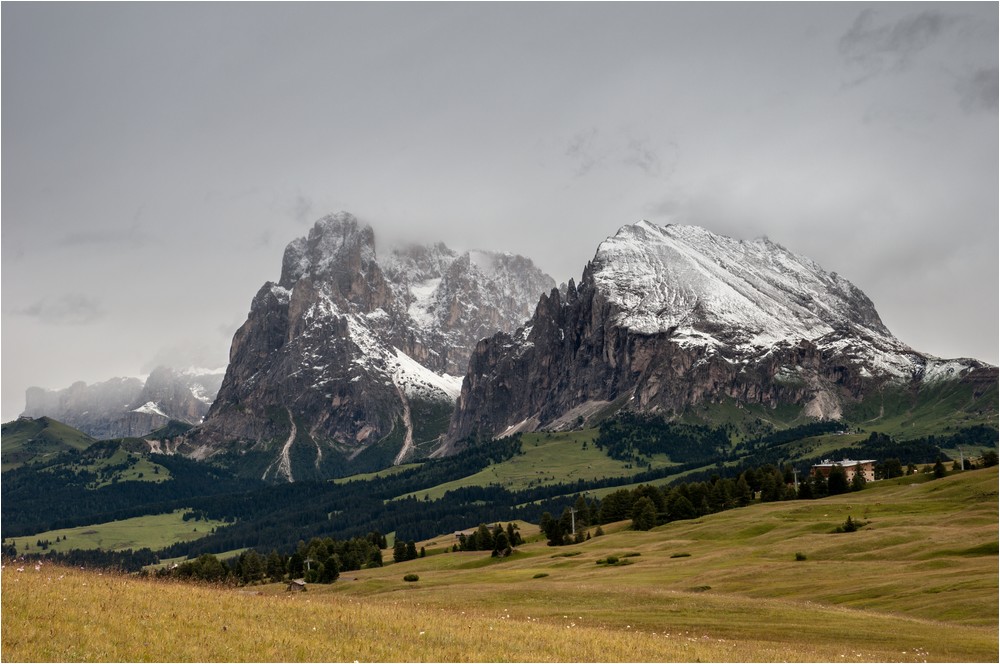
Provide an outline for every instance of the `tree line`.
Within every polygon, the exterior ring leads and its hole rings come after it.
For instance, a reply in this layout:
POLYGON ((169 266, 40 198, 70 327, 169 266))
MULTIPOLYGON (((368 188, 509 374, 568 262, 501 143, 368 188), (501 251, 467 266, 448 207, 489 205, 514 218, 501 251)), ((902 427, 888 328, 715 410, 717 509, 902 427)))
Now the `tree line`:
POLYGON ((701 461, 726 454, 730 446, 730 440, 726 428, 672 422, 655 415, 623 412, 600 423, 595 445, 613 459, 643 464, 648 462, 648 458, 658 454, 667 454, 673 462, 682 463, 701 461))
POLYGON ((456 551, 490 551, 493 557, 507 557, 511 555, 514 547, 524 544, 517 525, 509 521, 505 530, 497 521, 492 529, 482 523, 472 534, 459 533, 458 541, 452 548, 456 551))
POLYGON ((246 550, 237 556, 227 559, 220 559, 211 553, 205 553, 192 560, 161 569, 155 572, 155 576, 239 584, 251 584, 298 579, 303 579, 309 583, 327 584, 335 582, 342 571, 349 571, 383 566, 381 549, 386 545, 385 537, 374 530, 363 537, 354 537, 348 540, 336 540, 332 538, 312 538, 308 542, 300 541, 293 553, 285 554, 273 549, 265 555, 253 549, 246 550))
POLYGON ((865 489, 865 481, 862 473, 856 473, 850 483, 843 468, 834 468, 827 479, 820 474, 805 478, 796 486, 793 467, 787 463, 784 467, 766 466, 745 470, 736 477, 721 477, 717 474, 707 481, 686 481, 661 486, 643 484, 633 489, 622 489, 609 493, 601 500, 588 501, 585 496, 578 496, 572 508, 566 507, 558 520, 547 512, 541 516, 540 526, 552 546, 578 543, 588 538, 587 527, 630 519, 635 530, 645 530, 674 521, 698 518, 710 514, 749 505, 753 503, 800 499, 811 499, 865 489))

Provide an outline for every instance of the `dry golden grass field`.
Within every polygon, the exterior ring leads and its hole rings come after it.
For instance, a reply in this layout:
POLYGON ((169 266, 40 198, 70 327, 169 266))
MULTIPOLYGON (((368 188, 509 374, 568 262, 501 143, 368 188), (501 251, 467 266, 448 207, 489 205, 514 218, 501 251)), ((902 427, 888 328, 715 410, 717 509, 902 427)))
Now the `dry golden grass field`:
MULTIPOLYGON (((279 584, 241 588, 199 586, 61 568, 7 565, 2 574, 2 661, 921 661, 998 661, 998 477, 996 467, 930 481, 913 477, 875 484, 861 492, 820 500, 756 505, 641 532, 629 531, 625 523, 605 527, 607 534, 579 545, 552 549, 539 540, 523 545, 511 559, 497 560, 482 552, 437 553, 409 562, 344 574, 331 586, 311 585, 306 593, 289 593, 279 584), (832 533, 849 515, 868 524, 855 533, 832 533), (598 563, 611 555, 632 564, 613 566, 598 563), (416 583, 403 582, 406 573, 420 576, 416 583)), ((450 535, 420 543, 431 553, 449 548, 450 535)))

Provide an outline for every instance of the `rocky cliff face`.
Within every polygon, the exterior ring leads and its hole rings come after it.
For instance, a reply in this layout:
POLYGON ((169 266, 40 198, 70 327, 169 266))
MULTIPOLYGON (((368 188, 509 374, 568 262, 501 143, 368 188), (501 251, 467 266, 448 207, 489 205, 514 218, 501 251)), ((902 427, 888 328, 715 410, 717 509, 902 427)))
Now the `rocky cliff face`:
POLYGON ((555 283, 522 257, 482 252, 456 253, 442 244, 393 249, 377 257, 374 232, 349 214, 341 213, 318 220, 307 236, 291 242, 285 250, 279 282, 265 284, 253 299, 248 319, 234 337, 226 377, 205 423, 174 446, 177 451, 199 458, 213 457, 238 467, 244 472, 280 482, 342 474, 347 463, 359 467, 382 467, 427 452, 444 431, 475 341, 499 330, 513 330, 529 316, 533 301, 555 283))
POLYGON ((224 373, 220 371, 193 369, 181 371, 165 367, 156 367, 144 381, 138 378, 117 378, 89 385, 81 381, 63 390, 46 390, 35 386, 26 391, 26 407, 22 415, 33 418, 47 416, 72 426, 98 439, 145 435, 162 426, 172 419, 198 425, 207 413, 221 384, 224 373))
POLYGON ((447 438, 452 446, 470 434, 501 435, 526 430, 567 427, 604 408, 626 408, 649 412, 678 413, 693 405, 728 397, 740 403, 800 405, 807 416, 839 419, 844 404, 887 382, 909 384, 996 374, 996 369, 973 360, 942 360, 916 352, 897 340, 882 323, 871 301, 850 282, 767 240, 746 242, 716 235, 700 228, 681 226, 658 227, 645 221, 625 227, 601 244, 579 283, 541 297, 531 321, 513 334, 498 334, 476 346, 447 438))

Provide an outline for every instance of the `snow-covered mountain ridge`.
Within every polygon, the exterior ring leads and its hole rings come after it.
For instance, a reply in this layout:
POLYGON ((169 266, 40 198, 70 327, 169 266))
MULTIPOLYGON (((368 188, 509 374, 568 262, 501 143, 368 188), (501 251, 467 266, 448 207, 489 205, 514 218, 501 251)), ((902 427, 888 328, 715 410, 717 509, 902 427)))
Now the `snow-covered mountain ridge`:
POLYGON ((853 284, 835 274, 829 274, 809 259, 799 257, 764 238, 748 242, 717 235, 698 227, 670 225, 661 228, 645 221, 626 226, 599 246, 595 259, 595 282, 621 310, 618 323, 646 334, 688 329, 699 318, 705 317, 742 337, 726 340, 763 348, 780 341, 797 338, 818 338, 833 331, 835 325, 849 325, 868 335, 892 338, 868 300, 853 284))
POLYGON ((882 322, 870 298, 846 279, 766 239, 744 241, 718 235, 699 227, 677 225, 659 226, 644 221, 624 226, 599 245, 580 282, 542 297, 533 318, 513 335, 499 334, 476 347, 449 431, 451 444, 471 434, 494 435, 544 428, 571 426, 581 417, 615 408, 678 414, 695 405, 730 399, 738 404, 795 405, 808 417, 841 418, 845 408, 890 384, 916 392, 922 385, 947 381, 995 382, 996 368, 972 359, 943 360, 914 350, 894 337, 882 322))
POLYGON ((953 376, 973 366, 966 362, 941 359, 918 353, 894 337, 882 322, 872 302, 862 291, 838 274, 825 272, 818 264, 764 238, 745 241, 718 235, 697 226, 669 225, 661 227, 644 220, 622 228, 599 246, 593 262, 595 284, 616 308, 615 323, 641 334, 670 334, 679 344, 704 347, 707 352, 720 351, 730 357, 757 355, 779 345, 807 341, 855 358, 872 374, 907 381, 917 377, 953 376))

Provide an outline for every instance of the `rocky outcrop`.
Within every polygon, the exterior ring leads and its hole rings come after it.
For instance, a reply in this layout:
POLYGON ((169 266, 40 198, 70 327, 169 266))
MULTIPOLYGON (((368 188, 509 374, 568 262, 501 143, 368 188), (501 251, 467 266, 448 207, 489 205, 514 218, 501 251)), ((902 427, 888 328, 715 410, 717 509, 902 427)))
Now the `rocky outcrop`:
POLYGON ((555 285, 553 279, 542 272, 527 258, 516 255, 483 251, 453 252, 441 243, 427 247, 413 246, 392 249, 381 264, 398 300, 404 307, 409 320, 403 335, 398 339, 400 348, 432 370, 460 376, 465 373, 472 351, 479 340, 500 331, 512 332, 531 316, 537 298, 555 285))
POLYGON ((839 419, 844 404, 887 382, 906 384, 944 379, 974 379, 982 373, 996 375, 996 369, 973 360, 941 360, 914 351, 894 338, 882 323, 871 301, 848 281, 766 240, 746 242, 715 235, 701 228, 677 226, 658 227, 644 222, 623 228, 601 245, 577 287, 571 280, 564 292, 555 290, 541 298, 530 322, 513 334, 498 334, 477 344, 447 436, 451 447, 474 433, 487 437, 528 430, 576 425, 576 417, 608 407, 676 414, 691 406, 728 397, 740 403, 800 405, 807 416, 839 419))
POLYGON ((178 370, 160 366, 154 369, 146 379, 142 392, 137 400, 141 404, 132 410, 139 411, 145 406, 151 405, 167 418, 181 421, 190 424, 198 424, 204 419, 220 388, 225 374, 223 370, 212 370, 198 369, 178 370))
POLYGON ((203 425, 190 432, 174 449, 196 458, 211 457, 248 475, 279 481, 342 475, 347 467, 380 468, 430 451, 430 446, 443 434, 475 342, 499 330, 515 330, 530 314, 533 301, 555 283, 525 258, 486 252, 454 252, 442 244, 396 248, 377 256, 374 232, 350 214, 340 213, 319 219, 306 237, 293 240, 285 250, 279 282, 266 283, 253 299, 248 318, 233 338, 229 367, 216 400, 203 425))

